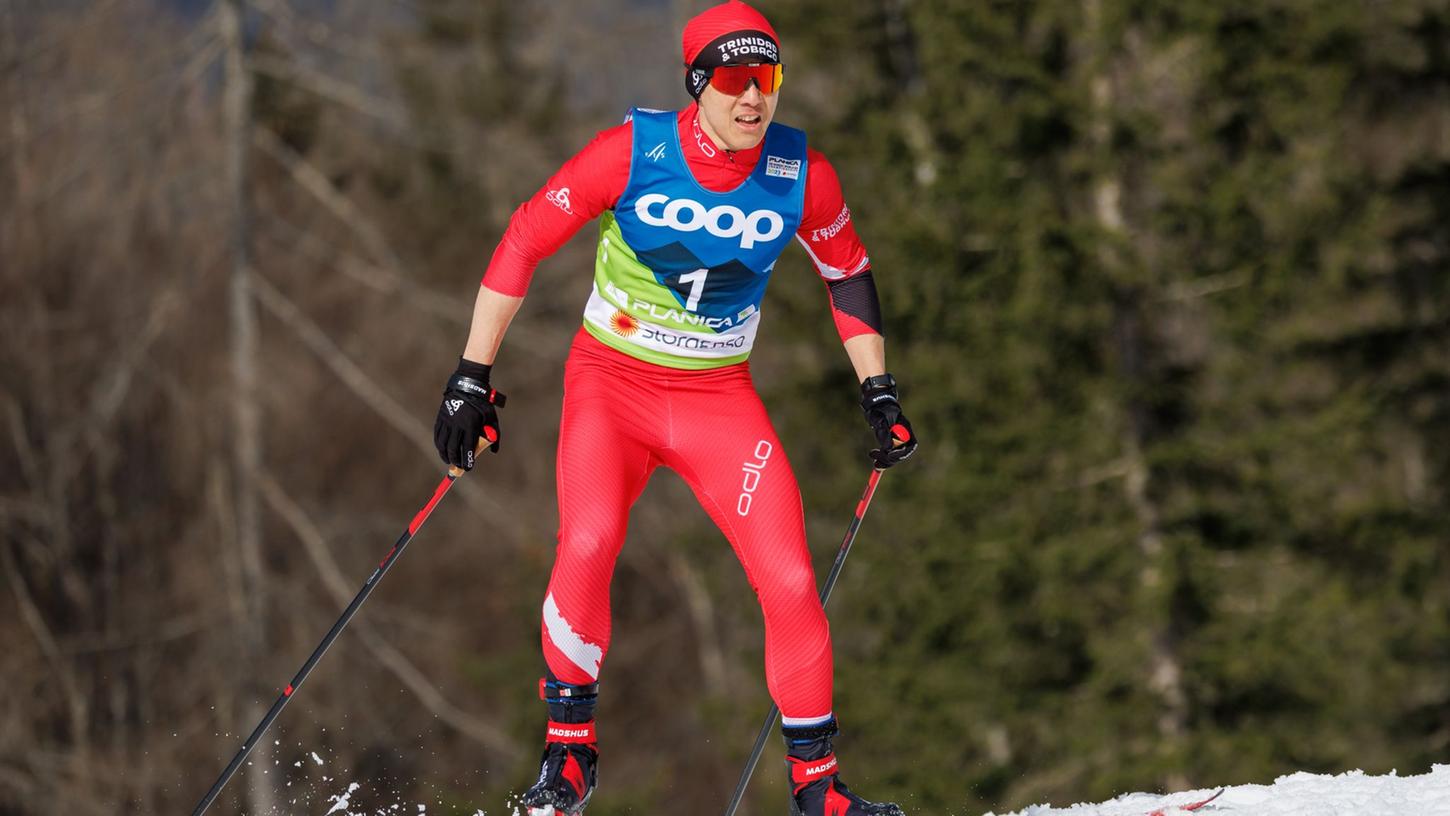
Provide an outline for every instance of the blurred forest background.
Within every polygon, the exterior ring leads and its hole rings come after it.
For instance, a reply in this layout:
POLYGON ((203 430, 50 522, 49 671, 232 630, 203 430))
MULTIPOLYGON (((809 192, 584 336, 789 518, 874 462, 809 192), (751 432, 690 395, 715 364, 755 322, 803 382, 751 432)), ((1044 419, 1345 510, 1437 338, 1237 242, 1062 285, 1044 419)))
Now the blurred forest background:
MULTIPOLYGON (((1450 2, 1443 0, 760 0, 782 35, 788 74, 777 119, 806 129, 838 168, 886 305, 890 364, 924 444, 918 457, 887 474, 832 604, 847 779, 871 796, 897 798, 911 814, 970 814, 1192 786, 1268 781, 1291 770, 1421 773, 1450 750, 1450 2)), ((628 106, 680 107, 679 28, 706 0, 0 0, 0 689, 0 814, 163 814, 191 809, 438 480, 430 430, 440 390, 460 351, 477 282, 513 208, 596 131, 617 123, 628 106)), ((563 358, 588 290, 593 236, 589 229, 541 269, 495 369, 509 396, 502 453, 458 484, 212 812, 322 815, 352 781, 354 812, 506 813, 505 798, 532 783, 542 734, 537 618, 554 546, 553 454, 563 358)), ((604 782, 589 814, 712 813, 724 807, 765 706, 760 613, 731 551, 673 473, 659 475, 638 505, 614 587, 616 628, 600 713, 604 782)), ((819 573, 824 576, 866 477, 868 437, 820 285, 803 253, 789 251, 776 270, 753 369, 801 477, 819 573)), ((773 740, 746 806, 753 815, 785 812, 780 750, 773 740)))

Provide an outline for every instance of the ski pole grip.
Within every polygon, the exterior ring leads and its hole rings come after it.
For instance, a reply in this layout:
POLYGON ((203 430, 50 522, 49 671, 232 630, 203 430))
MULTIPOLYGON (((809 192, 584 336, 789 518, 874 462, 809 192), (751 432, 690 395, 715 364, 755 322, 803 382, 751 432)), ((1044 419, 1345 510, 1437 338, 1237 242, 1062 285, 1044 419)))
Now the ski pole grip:
MULTIPOLYGON (((485 437, 480 437, 474 452, 476 462, 480 459, 483 452, 490 446, 491 442, 485 437)), ((448 471, 449 475, 455 478, 463 476, 467 471, 460 467, 456 466, 450 466, 448 471)))

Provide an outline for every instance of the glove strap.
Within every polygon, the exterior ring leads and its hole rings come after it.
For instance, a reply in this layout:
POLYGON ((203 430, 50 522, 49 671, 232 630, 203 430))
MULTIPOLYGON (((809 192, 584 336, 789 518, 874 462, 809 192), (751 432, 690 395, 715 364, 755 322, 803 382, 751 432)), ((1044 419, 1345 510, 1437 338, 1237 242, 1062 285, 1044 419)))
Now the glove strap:
POLYGON ((481 381, 455 372, 448 381, 445 391, 458 391, 463 393, 480 397, 489 403, 503 408, 505 402, 505 395, 488 385, 487 381, 481 381))
POLYGON ((863 410, 868 411, 878 404, 889 401, 898 402, 896 382, 891 374, 886 373, 869 377, 861 383, 861 405, 863 410))
POLYGON ((863 393, 883 389, 895 391, 897 383, 889 372, 880 375, 876 375, 866 378, 861 384, 861 389, 863 393))

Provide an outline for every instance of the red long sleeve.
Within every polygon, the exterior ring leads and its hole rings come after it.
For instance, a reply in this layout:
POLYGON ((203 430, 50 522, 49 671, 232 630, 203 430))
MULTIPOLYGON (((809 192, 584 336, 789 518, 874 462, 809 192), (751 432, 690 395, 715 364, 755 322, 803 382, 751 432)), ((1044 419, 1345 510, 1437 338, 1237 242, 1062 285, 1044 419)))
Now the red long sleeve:
POLYGON ((796 237, 815 264, 817 272, 827 285, 832 307, 832 316, 842 341, 866 333, 881 333, 880 309, 865 247, 857 234, 835 169, 819 151, 808 150, 809 167, 807 181, 805 213, 796 237))
POLYGON ((555 252, 582 227, 615 204, 624 190, 629 176, 632 129, 627 123, 601 132, 577 154, 565 163, 531 198, 516 209, 485 273, 481 284, 502 294, 519 297, 524 295, 539 262, 555 252))

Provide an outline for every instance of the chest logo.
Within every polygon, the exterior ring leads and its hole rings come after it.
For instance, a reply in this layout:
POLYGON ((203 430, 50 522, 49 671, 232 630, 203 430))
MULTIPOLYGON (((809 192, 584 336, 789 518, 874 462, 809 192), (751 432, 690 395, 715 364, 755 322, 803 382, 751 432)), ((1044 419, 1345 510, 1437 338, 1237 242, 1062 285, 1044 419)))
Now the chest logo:
POLYGON ((768 242, 781 236, 784 230, 784 218, 775 211, 762 209, 747 213, 735 206, 722 204, 708 209, 701 203, 690 199, 673 199, 658 193, 641 196, 634 207, 635 213, 642 223, 652 226, 665 227, 684 232, 692 232, 702 229, 719 238, 739 238, 741 249, 751 249, 759 242, 768 242))
POLYGON ((788 159, 772 155, 766 157, 767 162, 766 175, 796 180, 798 179, 801 167, 801 161, 788 159))

